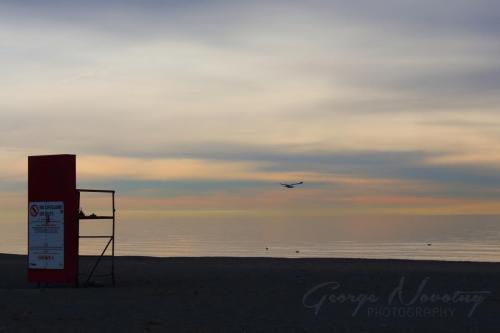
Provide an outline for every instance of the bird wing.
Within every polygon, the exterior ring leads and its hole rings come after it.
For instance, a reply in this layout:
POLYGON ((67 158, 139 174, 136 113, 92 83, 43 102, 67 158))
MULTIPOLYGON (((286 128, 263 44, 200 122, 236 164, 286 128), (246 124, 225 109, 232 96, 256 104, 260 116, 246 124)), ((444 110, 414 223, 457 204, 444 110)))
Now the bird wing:
POLYGON ((303 184, 302 180, 301 182, 290 184, 293 185, 299 185, 303 184))

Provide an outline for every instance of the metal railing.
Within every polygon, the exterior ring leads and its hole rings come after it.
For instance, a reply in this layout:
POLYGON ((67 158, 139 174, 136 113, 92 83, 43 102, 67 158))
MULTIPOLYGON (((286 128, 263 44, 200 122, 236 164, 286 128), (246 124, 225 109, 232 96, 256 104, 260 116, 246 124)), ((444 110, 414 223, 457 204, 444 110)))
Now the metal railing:
POLYGON ((113 190, 78 189, 77 188, 78 196, 78 205, 79 209, 78 218, 78 235, 79 239, 106 239, 108 240, 100 255, 95 255, 96 259, 89 273, 87 274, 83 273, 78 275, 86 275, 87 277, 83 285, 89 285, 93 276, 107 277, 107 276, 111 277, 112 286, 115 286, 115 273, 114 268, 115 246, 115 224, 116 220, 115 197, 115 191, 113 190), (84 215, 80 207, 80 196, 82 192, 99 193, 108 193, 112 195, 112 216, 98 216, 93 214, 88 216, 84 215), (112 230, 111 235, 80 235, 80 220, 112 220, 112 230), (110 257, 111 261, 111 272, 108 274, 102 274, 98 275, 94 274, 101 261, 105 257, 110 257), (111 254, 106 256, 106 253, 111 244, 111 254))

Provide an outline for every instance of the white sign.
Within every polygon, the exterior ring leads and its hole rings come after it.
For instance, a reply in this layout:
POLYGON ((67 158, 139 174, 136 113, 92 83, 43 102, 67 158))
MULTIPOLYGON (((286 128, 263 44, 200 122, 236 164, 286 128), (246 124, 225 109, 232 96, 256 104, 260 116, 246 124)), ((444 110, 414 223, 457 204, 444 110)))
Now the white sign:
POLYGON ((61 201, 53 202, 30 202, 28 216, 29 216, 28 253, 28 263, 30 269, 64 269, 64 203, 61 201))

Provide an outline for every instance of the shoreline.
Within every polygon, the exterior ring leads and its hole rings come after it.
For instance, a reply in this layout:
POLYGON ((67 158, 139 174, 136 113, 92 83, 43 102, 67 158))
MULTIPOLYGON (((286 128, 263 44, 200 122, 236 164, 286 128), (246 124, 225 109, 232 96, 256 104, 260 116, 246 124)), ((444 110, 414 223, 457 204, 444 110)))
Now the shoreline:
MULTIPOLYGON (((40 289, 26 282, 26 255, 0 254, 0 296, 4 301, 0 303, 0 332, 21 331, 56 332, 119 331, 144 332, 348 332, 421 332, 425 330, 444 332, 497 332, 500 322, 500 263, 480 262, 432 261, 390 259, 261 258, 251 257, 156 257, 128 256, 115 258, 117 285, 113 288, 103 280, 99 288, 86 287, 80 288, 50 286, 40 289), (414 297, 420 288, 422 295, 452 295, 457 292, 487 292, 470 317, 471 303, 417 302, 409 306, 386 301, 393 292, 406 301, 414 297), (377 302, 363 304, 353 316, 357 304, 337 298, 340 294, 349 296, 372 295, 377 298, 377 302)), ((82 267, 89 263, 89 257, 83 257, 82 267)))

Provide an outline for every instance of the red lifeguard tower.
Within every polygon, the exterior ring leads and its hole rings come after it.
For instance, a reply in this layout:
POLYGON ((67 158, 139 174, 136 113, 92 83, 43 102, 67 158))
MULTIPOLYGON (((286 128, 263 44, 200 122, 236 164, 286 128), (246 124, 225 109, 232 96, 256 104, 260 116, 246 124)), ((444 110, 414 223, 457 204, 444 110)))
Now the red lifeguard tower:
POLYGON ((111 277, 111 283, 115 285, 114 261, 115 247, 115 190, 100 190, 76 189, 76 155, 58 155, 28 156, 28 281, 36 283, 66 283, 79 286, 79 276, 86 275, 85 285, 90 282, 98 265, 104 257, 109 257, 111 261, 111 272, 105 275, 111 277), (112 215, 107 216, 85 215, 80 213, 80 196, 81 192, 90 192, 109 193, 112 197, 112 215), (83 238, 102 238, 107 240, 106 245, 99 255, 94 256, 96 259, 89 272, 80 274, 79 269, 79 241, 83 238), (80 220, 104 220, 112 221, 111 234, 95 236, 80 235, 80 220))

